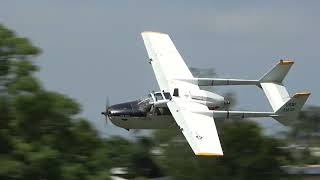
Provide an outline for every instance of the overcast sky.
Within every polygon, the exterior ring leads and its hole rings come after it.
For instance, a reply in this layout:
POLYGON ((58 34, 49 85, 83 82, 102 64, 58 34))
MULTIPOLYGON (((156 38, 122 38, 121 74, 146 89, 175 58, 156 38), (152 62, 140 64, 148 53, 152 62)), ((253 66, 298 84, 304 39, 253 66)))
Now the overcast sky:
MULTIPOLYGON (((285 81, 291 95, 298 91, 308 90, 313 93, 306 104, 313 105, 320 105, 320 82, 319 78, 320 56, 320 10, 320 1, 315 0, 303 1, 220 1, 204 0, 200 1, 180 0, 79 0, 75 1, 55 0, 1 0, 0 7, 0 22, 14 30, 21 36, 29 37, 34 44, 42 48, 43 52, 35 61, 42 69, 37 75, 47 89, 57 91, 73 98, 82 104, 83 116, 87 118, 105 135, 118 134, 130 136, 126 131, 115 127, 104 128, 103 117, 99 114, 104 108, 106 96, 110 97, 111 103, 117 103, 138 98, 158 88, 151 66, 147 62, 147 54, 139 32, 148 30, 165 32, 169 34, 188 65, 195 67, 213 67, 221 78, 246 78, 255 79, 260 77, 281 59, 291 58, 296 62, 285 81)), ((249 110, 272 110, 263 93, 257 87, 227 87, 218 90, 222 93, 231 90, 237 94, 238 100, 238 108, 249 110)))

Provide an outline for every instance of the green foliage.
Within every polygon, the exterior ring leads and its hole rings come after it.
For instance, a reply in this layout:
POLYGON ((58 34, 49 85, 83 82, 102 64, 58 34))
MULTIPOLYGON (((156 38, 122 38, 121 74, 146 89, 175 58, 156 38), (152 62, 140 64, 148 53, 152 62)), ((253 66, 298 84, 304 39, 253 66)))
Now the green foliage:
MULTIPOLYGON (((221 180, 226 179, 279 179, 284 175, 280 168, 287 160, 289 154, 278 148, 282 143, 274 139, 262 136, 259 128, 255 124, 247 122, 224 122, 219 129, 219 134, 225 155, 221 157, 207 157, 195 156, 188 144, 184 140, 181 134, 170 137, 166 143, 162 141, 162 145, 160 147, 163 151, 163 155, 158 157, 158 162, 166 171, 170 175, 174 177, 174 179, 209 179, 217 179, 221 180)), ((158 131, 155 137, 157 142, 159 134, 168 134, 167 131, 162 132, 158 131)), ((160 141, 162 138, 160 135, 160 141)))
POLYGON ((11 31, 0 24, 0 179, 109 179, 108 169, 110 168, 110 162, 107 158, 107 151, 106 144, 102 139, 98 137, 97 133, 86 120, 75 117, 80 111, 80 106, 73 100, 61 94, 45 90, 34 76, 33 73, 37 71, 38 67, 32 63, 31 58, 38 54, 40 50, 29 42, 28 39, 18 37, 11 31))
POLYGON ((106 141, 106 145, 109 147, 107 151, 108 156, 111 162, 112 161, 116 166, 117 167, 128 167, 130 162, 128 160, 130 157, 132 152, 133 144, 131 143, 127 140, 116 136, 111 138, 106 141))
POLYGON ((317 153, 319 152, 320 140, 319 142, 320 130, 319 132, 320 124, 320 106, 309 106, 299 113, 299 119, 292 120, 293 122, 290 130, 288 134, 288 141, 293 144, 301 146, 300 148, 293 148, 291 149, 294 159, 293 163, 301 165, 306 164, 320 164, 320 156, 313 156, 312 152, 312 148, 316 148, 317 153))
POLYGON ((10 157, 2 155, 1 157, 0 155, 0 179, 23 179, 23 172, 26 168, 26 165, 20 161, 18 161, 10 157))
POLYGON ((13 92, 20 91, 25 91, 36 90, 40 85, 31 77, 31 73, 35 72, 38 68, 31 62, 30 58, 34 57, 40 53, 40 49, 32 45, 29 40, 25 38, 17 37, 16 34, 2 25, 0 25, 0 90, 4 91, 7 87, 11 85, 11 89, 13 92), (16 82, 19 85, 15 85, 16 82))
POLYGON ((319 134, 320 122, 319 124, 320 116, 320 107, 316 106, 309 106, 304 110, 300 112, 299 117, 293 124, 292 129, 290 136, 296 140, 298 141, 302 141, 317 145, 319 145, 320 144, 318 140, 319 134))
POLYGON ((29 40, 25 38, 17 37, 15 33, 0 24, 0 179, 101 179, 109 179, 109 169, 112 167, 123 167, 128 168, 130 173, 127 177, 149 177, 161 174, 158 168, 151 158, 149 151, 151 148, 151 142, 147 139, 142 139, 137 143, 133 143, 119 137, 114 137, 107 140, 101 139, 88 121, 77 116, 81 110, 79 104, 73 100, 61 94, 45 90, 34 75, 38 68, 32 61, 32 58, 40 53, 39 49, 31 44, 29 40))
POLYGON ((161 170, 153 159, 151 154, 151 150, 154 145, 152 139, 146 137, 142 137, 140 138, 139 138, 137 143, 135 143, 134 147, 131 149, 133 150, 129 159, 130 161, 129 169, 129 173, 131 177, 137 177, 141 176, 146 177, 158 177, 163 176, 162 170, 161 170))
POLYGON ((19 37, 17 37, 15 33, 4 26, 0 24, 0 50, 1 48, 0 55, 1 57, 10 60, 14 58, 26 58, 26 56, 31 56, 39 54, 40 52, 39 48, 36 47, 31 44, 28 39, 19 37))

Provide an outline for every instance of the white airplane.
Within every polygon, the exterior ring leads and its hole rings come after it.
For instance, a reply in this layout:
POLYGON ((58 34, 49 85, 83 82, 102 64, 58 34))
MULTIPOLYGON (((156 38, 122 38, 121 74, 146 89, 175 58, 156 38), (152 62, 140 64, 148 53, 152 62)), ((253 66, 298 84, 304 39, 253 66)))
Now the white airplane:
POLYGON ((127 129, 150 129, 169 128, 173 125, 177 124, 196 155, 215 156, 222 156, 223 152, 218 135, 214 119, 242 118, 271 117, 277 120, 285 125, 289 125, 291 120, 297 117, 299 112, 309 96, 309 92, 296 93, 291 98, 282 82, 294 62, 289 60, 282 60, 259 80, 208 78, 195 78, 190 71, 168 35, 163 33, 155 32, 142 32, 141 34, 149 56, 149 62, 152 66, 158 83, 160 88, 160 92, 152 92, 147 97, 134 101, 114 105, 106 108, 106 111, 101 113, 111 120, 114 125, 127 129), (228 85, 255 85, 262 89, 271 105, 273 112, 235 111, 228 111, 224 108, 230 103, 223 97, 214 93, 200 89, 199 86, 226 86, 228 85))

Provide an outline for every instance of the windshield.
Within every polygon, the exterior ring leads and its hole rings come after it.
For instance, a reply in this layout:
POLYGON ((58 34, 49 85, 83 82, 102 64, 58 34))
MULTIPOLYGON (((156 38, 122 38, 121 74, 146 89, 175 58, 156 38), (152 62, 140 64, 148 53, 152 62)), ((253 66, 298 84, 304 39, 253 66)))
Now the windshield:
POLYGON ((138 103, 138 106, 139 110, 147 112, 150 111, 151 107, 153 103, 153 99, 150 94, 148 96, 140 99, 138 103))
POLYGON ((154 95, 156 99, 156 101, 161 100, 163 100, 163 97, 161 93, 155 93, 154 95))

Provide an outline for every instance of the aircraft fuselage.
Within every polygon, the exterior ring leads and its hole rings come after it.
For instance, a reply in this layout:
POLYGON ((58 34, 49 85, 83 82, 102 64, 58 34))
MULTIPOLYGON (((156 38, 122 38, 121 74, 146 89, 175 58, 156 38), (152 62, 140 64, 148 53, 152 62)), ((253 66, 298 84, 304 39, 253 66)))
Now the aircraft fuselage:
POLYGON ((176 124, 168 108, 166 107, 155 107, 151 102, 150 104, 150 99, 145 99, 139 100, 118 104, 109 107, 107 111, 109 117, 113 124, 120 127, 127 129, 156 129, 167 128, 171 125, 176 124))
MULTIPOLYGON (((102 112, 111 120, 114 125, 127 129, 159 129, 166 128, 176 125, 175 121, 168 107, 167 106, 167 102, 171 100, 171 95, 167 92, 162 91, 160 92, 150 93, 147 97, 137 100, 113 105, 107 108, 106 112, 102 112)), ((223 108, 226 103, 223 97, 221 97, 215 94, 214 96, 216 99, 211 102, 208 102, 207 99, 203 100, 198 97, 194 97, 193 101, 207 105, 209 108, 223 108)))

